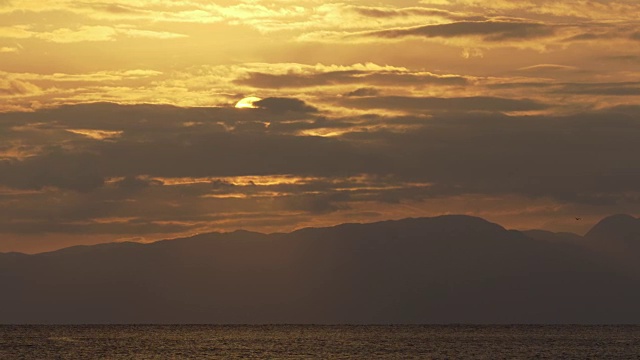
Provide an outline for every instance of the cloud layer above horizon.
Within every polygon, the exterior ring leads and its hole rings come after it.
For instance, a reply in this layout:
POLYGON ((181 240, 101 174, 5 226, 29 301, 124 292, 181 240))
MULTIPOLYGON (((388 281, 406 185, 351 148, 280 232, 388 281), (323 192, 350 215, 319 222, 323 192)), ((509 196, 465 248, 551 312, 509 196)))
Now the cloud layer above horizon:
POLYGON ((285 231, 305 226, 451 213, 475 214, 511 227, 583 232, 600 218, 612 213, 640 213, 640 70, 640 4, 631 0, 562 2, 453 0, 376 2, 370 1, 196 1, 162 2, 153 0, 98 2, 11 0, 0 3, 0 172, 0 251, 39 251, 79 243, 115 240, 151 240, 215 230, 285 231), (245 97, 244 109, 234 105, 245 97))

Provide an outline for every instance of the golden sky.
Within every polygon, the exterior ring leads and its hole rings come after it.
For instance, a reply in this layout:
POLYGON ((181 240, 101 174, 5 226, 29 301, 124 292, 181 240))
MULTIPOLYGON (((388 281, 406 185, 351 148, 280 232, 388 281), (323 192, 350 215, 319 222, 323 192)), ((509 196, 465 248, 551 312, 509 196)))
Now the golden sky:
POLYGON ((312 226, 456 213, 480 216, 512 228, 583 232, 602 217, 614 213, 640 214, 640 19, 640 2, 633 0, 519 1, 505 0, 295 1, 291 0, 199 1, 80 1, 0 0, 0 239, 0 251, 39 251, 82 243, 129 240, 148 241, 209 231, 228 231, 241 228, 269 232, 312 226))

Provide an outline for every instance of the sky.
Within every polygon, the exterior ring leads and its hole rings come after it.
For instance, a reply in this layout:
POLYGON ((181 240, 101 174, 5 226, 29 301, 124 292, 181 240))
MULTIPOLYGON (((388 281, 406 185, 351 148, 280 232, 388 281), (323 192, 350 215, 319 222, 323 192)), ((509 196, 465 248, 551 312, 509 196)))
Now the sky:
POLYGON ((542 229, 583 233, 601 218, 614 213, 640 214, 640 3, 635 0, 501 0, 295 1, 291 0, 197 1, 130 1, 0 0, 0 251, 40 252, 73 245, 117 241, 151 241, 214 231, 245 229, 264 232, 284 232, 304 227, 448 214, 472 214, 514 229, 542 229))

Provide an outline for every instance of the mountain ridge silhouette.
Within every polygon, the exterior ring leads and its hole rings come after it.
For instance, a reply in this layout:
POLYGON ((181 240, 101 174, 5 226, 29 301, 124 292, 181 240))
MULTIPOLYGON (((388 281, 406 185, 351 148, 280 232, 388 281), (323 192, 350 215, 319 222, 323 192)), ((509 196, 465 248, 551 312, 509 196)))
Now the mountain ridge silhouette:
POLYGON ((365 224, 344 224, 323 228, 307 228, 288 233, 265 234, 243 231, 201 234, 186 238, 144 244, 118 243, 69 248, 42 254, 0 256, 0 310, 0 323, 205 323, 228 324, 284 323, 355 324, 430 323, 640 323, 640 310, 636 305, 640 300, 640 271, 623 265, 611 254, 585 244, 563 241, 545 241, 479 218, 461 215, 447 215, 433 218, 413 218, 365 224))

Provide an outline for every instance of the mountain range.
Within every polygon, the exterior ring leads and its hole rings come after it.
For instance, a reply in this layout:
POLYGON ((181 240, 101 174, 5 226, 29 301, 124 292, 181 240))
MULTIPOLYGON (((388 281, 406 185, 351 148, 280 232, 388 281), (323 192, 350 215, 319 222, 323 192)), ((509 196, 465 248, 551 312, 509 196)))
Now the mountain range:
POLYGON ((431 218, 414 218, 365 224, 345 224, 324 228, 308 228, 288 233, 263 234, 252 232, 211 233, 147 244, 119 243, 72 247, 52 252, 30 255, 15 253, 0 254, 0 324, 188 323, 229 324, 298 323, 310 324, 431 324, 470 323, 477 324, 568 323, 573 324, 640 323, 640 268, 636 260, 640 252, 640 219, 627 215, 616 215, 603 219, 584 236, 538 230, 526 231, 509 230, 480 218, 460 215, 449 215, 431 218))

